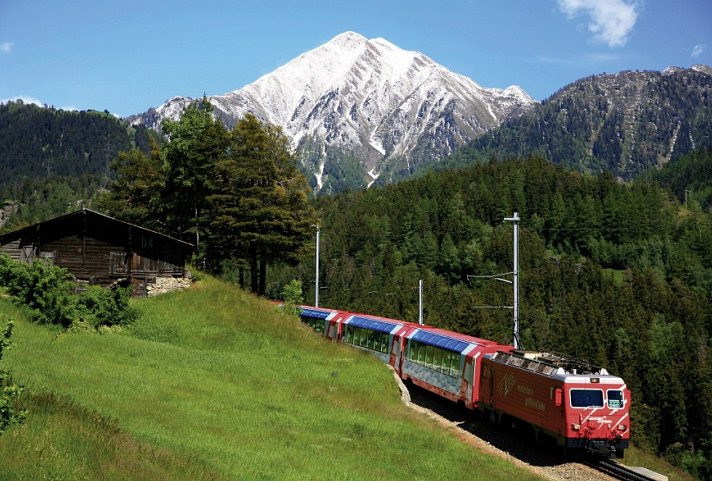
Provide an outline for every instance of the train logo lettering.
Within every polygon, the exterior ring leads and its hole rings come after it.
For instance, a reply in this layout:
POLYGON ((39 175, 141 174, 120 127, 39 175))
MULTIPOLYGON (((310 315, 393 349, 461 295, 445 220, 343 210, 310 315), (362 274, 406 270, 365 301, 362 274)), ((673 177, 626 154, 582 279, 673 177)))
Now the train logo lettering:
POLYGON ((503 393, 503 397, 507 397, 512 389, 513 389, 516 383, 516 378, 511 373, 507 373, 502 379, 500 385, 500 389, 503 393))

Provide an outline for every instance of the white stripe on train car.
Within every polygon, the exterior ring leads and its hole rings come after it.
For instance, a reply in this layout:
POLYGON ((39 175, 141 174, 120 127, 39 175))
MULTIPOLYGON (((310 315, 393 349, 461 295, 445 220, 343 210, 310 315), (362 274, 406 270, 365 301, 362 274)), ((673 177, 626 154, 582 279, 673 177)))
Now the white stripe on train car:
MULTIPOLYGON (((478 347, 478 345, 473 343, 470 343, 462 352, 461 354, 466 356, 466 355, 477 347, 478 347)), ((475 357, 475 358, 481 354, 481 353, 478 352, 475 357)))
MULTIPOLYGON (((628 413, 627 413, 621 417, 615 425, 610 429, 615 430, 616 430, 621 423, 628 417, 628 413)), ((626 429, 626 430, 622 432, 625 432, 629 429, 626 429)))

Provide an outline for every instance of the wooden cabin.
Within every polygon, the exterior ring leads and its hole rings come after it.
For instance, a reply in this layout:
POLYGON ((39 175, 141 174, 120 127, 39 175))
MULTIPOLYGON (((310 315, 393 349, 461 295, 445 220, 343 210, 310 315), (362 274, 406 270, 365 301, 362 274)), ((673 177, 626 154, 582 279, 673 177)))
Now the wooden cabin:
POLYGON ((116 284, 133 284, 135 295, 146 295, 150 286, 167 278, 186 278, 185 261, 193 250, 193 245, 160 233, 110 217, 85 208, 78 211, 35 224, 0 236, 0 250, 19 262, 29 263, 39 259, 66 269, 81 283, 95 284, 107 287, 116 284))

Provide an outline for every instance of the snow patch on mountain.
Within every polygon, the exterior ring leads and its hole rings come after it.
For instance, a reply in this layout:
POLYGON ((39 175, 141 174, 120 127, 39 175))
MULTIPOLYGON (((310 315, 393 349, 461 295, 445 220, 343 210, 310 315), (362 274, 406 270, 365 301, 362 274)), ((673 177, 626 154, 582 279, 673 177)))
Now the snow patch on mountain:
MULTIPOLYGON (((376 181, 372 173, 386 171, 403 158, 410 172, 416 150, 421 158, 436 161, 485 131, 511 117, 521 115, 537 103, 517 85, 505 89, 483 88, 469 78, 449 71, 420 52, 403 50, 383 38, 369 39, 355 32, 344 32, 320 47, 307 52, 243 88, 221 95, 208 97, 218 115, 229 127, 249 111, 262 120, 282 127, 293 148, 300 156, 303 166, 312 176, 315 189, 320 191, 337 172, 330 172, 326 158, 336 151, 358 158, 365 183, 376 181), (314 149, 315 142, 324 146, 314 149)), ((133 119, 156 128, 163 118, 177 119, 191 99, 177 96, 163 105, 133 119)))

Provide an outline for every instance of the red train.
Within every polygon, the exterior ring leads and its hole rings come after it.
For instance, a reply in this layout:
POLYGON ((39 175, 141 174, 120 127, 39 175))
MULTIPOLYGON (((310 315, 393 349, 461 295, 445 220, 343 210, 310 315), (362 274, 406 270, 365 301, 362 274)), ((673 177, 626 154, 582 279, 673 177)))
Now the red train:
POLYGON ((369 351, 393 367, 400 377, 449 400, 464 404, 467 408, 479 410, 500 422, 504 417, 525 422, 532 427, 537 437, 548 436, 568 452, 585 452, 597 455, 622 457, 630 439, 630 392, 622 379, 582 362, 546 353, 517 351, 511 346, 428 326, 374 316, 330 309, 301 306, 301 319, 325 337, 369 351))

